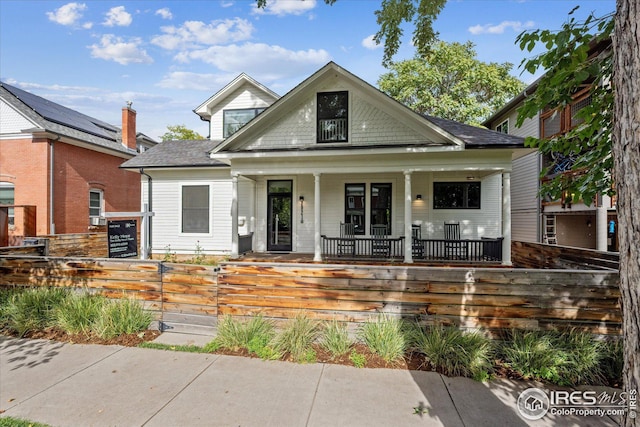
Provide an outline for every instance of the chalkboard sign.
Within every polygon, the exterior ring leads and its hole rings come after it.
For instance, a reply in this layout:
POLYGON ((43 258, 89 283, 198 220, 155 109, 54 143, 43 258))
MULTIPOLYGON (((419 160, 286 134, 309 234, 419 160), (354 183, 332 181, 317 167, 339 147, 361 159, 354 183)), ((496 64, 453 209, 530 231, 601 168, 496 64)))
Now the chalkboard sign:
POLYGON ((107 233, 108 237, 108 246, 109 258, 129 258, 138 256, 137 246, 137 224, 136 220, 119 220, 117 221, 108 221, 107 233))

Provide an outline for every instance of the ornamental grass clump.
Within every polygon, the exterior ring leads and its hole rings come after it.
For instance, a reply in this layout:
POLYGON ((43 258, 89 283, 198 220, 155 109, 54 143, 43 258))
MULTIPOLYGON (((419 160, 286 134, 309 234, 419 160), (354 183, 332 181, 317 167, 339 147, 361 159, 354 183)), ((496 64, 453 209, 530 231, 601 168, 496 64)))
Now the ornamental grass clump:
POLYGON ((34 287, 11 295, 4 305, 2 312, 6 326, 17 333, 21 337, 31 331, 46 329, 55 325, 56 308, 69 296, 69 292, 66 288, 48 287, 34 287))
POLYGON ((488 380, 492 367, 493 345, 490 339, 478 332, 464 332, 456 327, 437 325, 424 328, 417 324, 412 330, 412 341, 415 350, 424 356, 426 362, 436 371, 449 376, 461 376, 470 377, 480 381, 488 380))
POLYGON ((347 326, 344 322, 340 322, 334 319, 326 323, 325 321, 320 342, 321 347, 328 352, 335 358, 340 357, 349 352, 353 344, 349 336, 347 326))
POLYGON ((94 333, 104 339, 110 339, 123 334, 131 334, 140 332, 146 330, 153 319, 152 313, 144 310, 140 303, 131 299, 122 299, 118 300, 108 301, 102 308, 100 313, 93 326, 94 333))
POLYGON ((85 292, 83 293, 72 293, 57 306, 55 313, 56 323, 58 327, 71 334, 88 334, 94 330, 94 326, 98 320, 105 306, 108 302, 106 298, 100 295, 85 292))
POLYGON ((288 322, 282 331, 277 337, 275 341, 275 346, 284 354, 289 354, 294 361, 300 363, 311 363, 316 361, 316 354, 313 345, 320 335, 321 331, 319 322, 313 319, 310 319, 306 313, 302 312, 293 319, 288 322))
POLYGON ((373 352, 378 355, 385 361, 389 363, 397 361, 403 357, 408 344, 408 341, 405 332, 405 326, 403 320, 385 315, 382 315, 363 324, 358 334, 358 336, 367 347, 373 352))
POLYGON ((604 381, 604 377, 601 365, 606 355, 606 349, 604 343, 595 339, 590 333, 574 330, 560 332, 554 331, 512 331, 508 340, 503 344, 502 353, 505 364, 526 378, 543 379, 559 385, 600 384, 604 381))
POLYGON ((234 319, 230 316, 224 316, 218 325, 217 335, 214 341, 216 347, 237 351, 241 349, 246 349, 264 359, 276 359, 280 357, 273 344, 275 333, 275 327, 273 322, 265 319, 261 316, 257 316, 243 322, 234 319))

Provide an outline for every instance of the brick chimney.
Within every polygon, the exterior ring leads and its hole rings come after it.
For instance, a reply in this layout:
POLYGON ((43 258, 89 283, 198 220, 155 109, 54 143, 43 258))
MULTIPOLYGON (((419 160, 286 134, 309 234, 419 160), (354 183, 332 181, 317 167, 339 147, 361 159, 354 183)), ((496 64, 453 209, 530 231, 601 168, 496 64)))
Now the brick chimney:
POLYGON ((136 111, 131 108, 132 102, 127 100, 127 104, 122 110, 122 144, 127 147, 133 150, 137 150, 136 131, 136 111))

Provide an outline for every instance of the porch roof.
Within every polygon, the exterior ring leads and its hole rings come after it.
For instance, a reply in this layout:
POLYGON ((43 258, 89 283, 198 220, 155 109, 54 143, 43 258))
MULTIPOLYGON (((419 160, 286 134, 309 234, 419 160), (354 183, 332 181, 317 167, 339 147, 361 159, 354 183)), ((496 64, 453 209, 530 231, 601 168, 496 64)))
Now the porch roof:
POLYGON ((152 168, 191 167, 228 167, 228 165, 218 160, 211 158, 207 153, 218 145, 221 141, 203 140, 174 140, 160 143, 150 149, 123 163, 120 167, 127 169, 152 168))

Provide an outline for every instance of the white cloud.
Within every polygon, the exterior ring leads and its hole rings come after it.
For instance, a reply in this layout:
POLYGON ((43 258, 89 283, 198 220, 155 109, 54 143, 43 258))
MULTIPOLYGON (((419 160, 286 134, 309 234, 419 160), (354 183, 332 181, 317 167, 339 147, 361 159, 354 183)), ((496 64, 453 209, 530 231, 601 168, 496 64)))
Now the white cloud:
POLYGON ((374 39, 374 35, 371 35, 362 40, 362 46, 366 48, 367 49, 373 50, 378 49, 382 47, 382 45, 376 43, 374 39))
POLYGON ((84 12, 87 8, 86 4, 82 3, 77 3, 73 2, 64 5, 52 12, 47 12, 46 15, 48 16, 49 20, 61 25, 68 26, 73 26, 78 25, 78 21, 82 18, 84 12))
POLYGON ((132 38, 127 41, 120 37, 110 34, 106 34, 101 37, 99 44, 94 44, 90 46, 92 57, 101 59, 114 61, 123 65, 127 65, 131 63, 152 63, 153 59, 149 56, 145 50, 140 47, 142 40, 138 38, 132 38))
POLYGON ((175 56, 175 60, 185 63, 195 60, 210 64, 223 71, 237 73, 244 71, 256 78, 266 82, 288 77, 301 75, 307 75, 332 59, 327 51, 314 49, 294 51, 280 47, 259 43, 246 43, 241 45, 215 46, 204 49, 182 52, 175 56))
POLYGON ((164 19, 170 20, 174 17, 173 16, 169 8, 161 8, 156 11, 155 14, 160 16, 164 19))
POLYGON ((110 27, 117 26, 129 26, 132 22, 132 16, 126 11, 124 6, 118 6, 110 9, 106 14, 106 18, 102 25, 110 27))
POLYGON ((270 15, 284 16, 289 15, 301 15, 315 8, 316 6, 316 0, 306 0, 302 1, 298 0, 269 0, 266 7, 264 9, 260 9, 256 6, 253 7, 253 13, 261 15, 265 14, 270 15))
POLYGON ((233 73, 221 74, 198 73, 181 71, 174 71, 164 76, 157 85, 164 88, 185 90, 186 89, 193 90, 198 90, 211 92, 216 87, 224 86, 234 79, 238 75, 233 73))
POLYGON ((249 21, 239 18, 231 19, 217 20, 207 24, 201 21, 186 21, 180 27, 172 26, 167 26, 160 28, 164 34, 156 36, 151 39, 151 43, 168 50, 174 50, 180 48, 196 48, 203 45, 211 45, 242 41, 251 38, 254 31, 254 27, 249 21))
POLYGON ((524 23, 520 21, 504 21, 497 25, 489 24, 481 25, 479 24, 468 28, 468 31, 472 34, 476 35, 485 34, 503 34, 507 29, 511 28, 515 32, 520 32, 526 29, 533 28, 535 24, 533 21, 528 21, 524 23))

